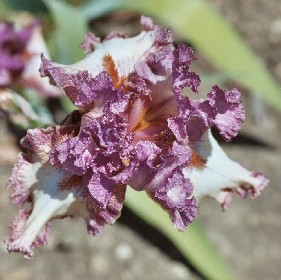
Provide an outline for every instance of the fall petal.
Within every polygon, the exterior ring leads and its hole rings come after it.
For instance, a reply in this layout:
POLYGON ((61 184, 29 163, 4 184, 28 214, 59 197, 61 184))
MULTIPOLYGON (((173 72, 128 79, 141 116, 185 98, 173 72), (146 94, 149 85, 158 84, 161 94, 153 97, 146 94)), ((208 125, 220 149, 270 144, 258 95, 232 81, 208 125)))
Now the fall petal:
POLYGON ((181 172, 176 172, 167 180, 166 184, 153 191, 148 191, 149 196, 161 206, 164 210, 168 212, 175 228, 184 231, 189 224, 193 221, 196 216, 198 209, 198 204, 196 198, 192 196, 193 186, 189 179, 185 178, 181 172))
POLYGON ((210 102, 215 109, 217 114, 216 115, 213 122, 217 127, 219 129, 220 133, 226 141, 230 141, 234 137, 236 136, 240 128, 241 124, 245 119, 245 113, 241 101, 241 93, 237 89, 233 89, 229 91, 224 91, 217 86, 214 86, 211 91, 208 95, 210 102))
POLYGON ((41 164, 39 163, 32 163, 31 159, 23 153, 19 153, 17 161, 12 171, 12 174, 8 182, 7 187, 11 189, 10 200, 19 207, 22 207, 25 202, 28 200, 29 190, 37 180, 36 175, 37 170, 40 168, 41 164))
POLYGON ((90 200, 88 200, 87 205, 87 211, 85 211, 86 215, 84 217, 86 221, 89 232, 94 235, 100 234, 104 226, 108 224, 112 225, 120 216, 124 201, 125 197, 126 185, 118 185, 115 186, 111 196, 105 208, 96 207, 98 206, 90 200))
POLYGON ((40 242, 40 231, 47 231, 44 228, 51 219, 62 216, 67 214, 68 208, 76 201, 76 192, 62 191, 59 188, 59 183, 63 177, 63 173, 59 172, 47 164, 42 166, 37 173, 37 182, 32 193, 33 195, 33 206, 31 211, 27 212, 20 211, 18 218, 19 222, 19 226, 15 226, 15 221, 11 226, 11 236, 7 242, 9 252, 20 252, 24 254, 26 258, 31 258, 34 256, 33 249, 35 245, 43 245, 47 242, 40 242))
POLYGON ((230 201, 230 194, 235 192, 240 194, 243 197, 249 195, 253 198, 260 194, 260 191, 268 184, 268 180, 264 176, 259 173, 249 171, 236 162, 235 162, 228 158, 212 135, 209 130, 202 138, 200 142, 194 144, 193 148, 205 162, 205 164, 199 167, 192 167, 192 166, 184 168, 184 174, 190 179, 194 186, 194 195, 198 200, 204 196, 210 196, 214 198, 226 208, 230 201))

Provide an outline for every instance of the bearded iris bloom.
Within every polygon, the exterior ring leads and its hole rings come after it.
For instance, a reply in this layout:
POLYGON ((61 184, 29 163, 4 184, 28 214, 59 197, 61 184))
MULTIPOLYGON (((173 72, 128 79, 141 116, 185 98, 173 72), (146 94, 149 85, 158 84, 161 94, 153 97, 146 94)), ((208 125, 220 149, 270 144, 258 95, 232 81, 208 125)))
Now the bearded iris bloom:
POLYGON ((42 56, 41 75, 49 77, 50 83, 63 89, 65 93, 77 109, 68 115, 61 124, 42 129, 29 130, 21 143, 27 152, 20 154, 8 184, 11 191, 11 199, 20 209, 18 215, 11 225, 11 237, 6 241, 9 252, 21 252, 28 258, 32 258, 34 254, 33 249, 38 245, 45 245, 50 228, 50 220, 75 215, 82 216, 87 224, 88 231, 94 235, 99 234, 106 224, 113 224, 120 215, 124 200, 126 188, 130 187, 137 191, 144 191, 168 213, 175 228, 183 231, 196 217, 200 197, 210 196, 218 200, 224 209, 229 205, 232 194, 237 193, 243 197, 249 196, 256 197, 269 181, 258 172, 250 172, 227 157, 211 134, 210 129, 215 125, 226 142, 236 136, 245 116, 237 88, 226 92, 215 85, 205 99, 194 100, 192 96, 197 93, 200 82, 199 76, 190 70, 190 65, 194 57, 192 49, 182 43, 174 48, 172 35, 169 29, 162 28, 154 24, 151 19, 142 16, 141 21, 144 29, 138 36, 131 38, 119 33, 111 33, 102 41, 91 33, 86 34, 82 46, 88 54, 84 59, 72 65, 63 65, 52 62, 42 56), (188 95, 183 94, 185 87, 194 92, 188 95))
POLYGON ((45 42, 42 35, 41 25, 39 21, 28 14, 24 13, 20 14, 17 14, 15 18, 11 23, 0 19, 0 90, 1 92, 15 85, 27 88, 34 90, 43 97, 56 97, 61 95, 61 91, 57 88, 49 84, 47 79, 42 79, 38 70, 40 66, 41 61, 40 57, 43 52, 48 58, 49 54, 45 42))

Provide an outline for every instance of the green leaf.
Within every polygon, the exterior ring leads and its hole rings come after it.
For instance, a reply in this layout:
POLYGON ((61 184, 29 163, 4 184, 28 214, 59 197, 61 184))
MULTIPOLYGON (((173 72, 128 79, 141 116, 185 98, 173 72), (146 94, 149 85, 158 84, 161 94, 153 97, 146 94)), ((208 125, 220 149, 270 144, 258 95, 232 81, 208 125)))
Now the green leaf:
MULTIPOLYGON (((260 60, 247 45, 241 37, 227 22, 222 15, 217 12, 214 7, 204 0, 158 0, 153 1, 149 0, 115 0, 113 4, 117 7, 127 8, 136 10, 143 14, 158 18, 160 20, 193 44, 197 49, 201 53, 211 62, 223 72, 227 73, 231 78, 247 88, 254 93, 259 95, 273 107, 281 112, 281 92, 280 87, 272 77, 260 60)), ((89 12, 91 6, 104 1, 95 1, 88 4, 89 12)), ((86 14, 90 19, 90 13, 86 14)))
POLYGON ((81 13, 79 9, 75 8, 60 1, 50 0, 45 0, 44 2, 50 10, 52 16, 54 20, 56 29, 54 35, 55 40, 57 49, 57 55, 56 60, 62 63, 71 63, 75 62, 79 60, 84 56, 83 51, 79 46, 83 39, 83 35, 87 32, 87 21, 81 13))
POLYGON ((105 14, 110 12, 114 10, 122 7, 122 5, 121 1, 103 0, 101 1, 91 1, 89 5, 89 3, 87 3, 81 7, 81 12, 85 18, 92 19, 94 19, 105 14))
POLYGON ((16 12, 23 11, 27 11, 34 14, 39 13, 45 13, 47 10, 45 6, 41 1, 37 0, 30 0, 26 1, 22 0, 1 0, 2 4, 7 8, 16 12))
POLYGON ((180 232, 174 229, 172 224, 167 214, 143 192, 137 192, 128 187, 126 194, 125 204, 135 213, 145 221, 165 234, 174 244, 177 248, 207 279, 214 280, 229 280, 233 278, 224 262, 219 256, 200 227, 198 223, 194 222, 189 226, 186 232, 180 232))

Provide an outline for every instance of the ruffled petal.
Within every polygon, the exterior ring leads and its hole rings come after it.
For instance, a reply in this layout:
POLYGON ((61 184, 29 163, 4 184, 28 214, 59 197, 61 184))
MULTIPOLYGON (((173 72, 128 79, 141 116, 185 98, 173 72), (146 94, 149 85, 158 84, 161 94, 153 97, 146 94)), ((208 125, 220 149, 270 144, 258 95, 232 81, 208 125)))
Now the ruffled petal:
POLYGON ((90 53, 95 50, 95 46, 99 45, 101 43, 101 39, 100 38, 95 36, 93 33, 89 32, 84 35, 82 44, 80 46, 83 50, 84 48, 85 53, 90 53))
POLYGON ((212 121, 215 115, 214 109, 213 109, 208 100, 193 101, 187 97, 181 97, 178 102, 179 104, 179 110, 180 112, 178 116, 169 118, 168 121, 168 126, 175 136, 178 141, 185 143, 198 141, 207 129, 212 126, 212 121))
POLYGON ((198 204, 196 198, 192 194, 193 190, 193 186, 189 179, 183 177, 182 172, 177 172, 173 173, 173 175, 167 179, 166 184, 160 187, 154 191, 148 191, 149 196, 158 203, 159 203, 162 208, 169 213, 171 219, 175 228, 184 231, 189 224, 193 221, 196 216, 198 209, 198 204))
POLYGON ((32 163, 31 159, 26 155, 21 152, 18 156, 17 161, 12 171, 12 174, 6 186, 11 189, 10 200, 19 207, 22 207, 24 203, 28 200, 29 190, 34 184, 37 180, 36 177, 36 173, 40 167, 41 163, 32 163))
POLYGON ((23 253, 25 257, 29 259, 34 257, 33 249, 37 246, 43 246, 47 245, 47 239, 50 232, 50 224, 48 223, 43 227, 34 239, 31 244, 25 240, 23 240, 21 236, 26 226, 26 224, 30 216, 31 211, 24 209, 20 209, 18 215, 13 221, 10 225, 10 232, 11 232, 9 240, 5 240, 9 252, 19 252, 23 253))
POLYGON ((129 185, 136 190, 145 190, 152 199, 159 203, 162 208, 168 212, 176 229, 184 230, 188 224, 190 224, 195 217, 198 209, 198 206, 196 200, 192 195, 193 187, 189 179, 184 178, 182 171, 182 168, 187 165, 190 160, 190 154, 189 149, 175 142, 171 150, 169 151, 162 151, 154 144, 147 141, 137 143, 136 149, 135 158, 131 159, 132 173, 132 177, 128 182, 129 185))
POLYGON ((34 256, 33 249, 36 245, 44 245, 46 238, 43 238, 44 242, 40 242, 41 238, 40 233, 43 228, 43 233, 49 230, 44 229, 50 220, 67 214, 68 208, 75 202, 77 194, 77 190, 71 191, 61 191, 59 185, 65 175, 63 173, 56 170, 48 164, 45 164, 40 167, 36 173, 37 180, 32 192, 33 197, 32 198, 33 205, 31 210, 26 212, 21 210, 17 219, 20 222, 18 226, 15 226, 15 221, 11 226, 11 234, 10 239, 6 241, 8 250, 10 252, 20 252, 24 254, 26 258, 31 258, 34 256))
POLYGON ((233 89, 229 91, 224 91, 217 86, 214 86, 208 96, 211 104, 215 109, 217 113, 213 122, 219 130, 222 136, 226 141, 230 141, 232 138, 236 136, 240 128, 241 124, 245 119, 245 113, 241 101, 241 93, 237 89, 233 89))
POLYGON ((86 211, 85 219, 87 223, 88 229, 89 232, 94 235, 100 234, 104 226, 104 225, 108 224, 112 225, 120 216, 124 201, 125 197, 126 185, 117 185, 114 189, 110 198, 105 208, 97 207, 96 203, 94 203, 90 200, 88 201, 87 206, 88 211, 86 211))
POLYGON ((59 64, 44 60, 41 66, 41 75, 49 77, 51 81, 59 85, 65 78, 62 74, 76 74, 80 71, 87 71, 94 77, 105 70, 112 74, 112 78, 122 79, 122 77, 128 77, 134 70, 134 65, 147 54, 155 42, 153 32, 143 32, 135 37, 126 39, 122 38, 115 38, 103 41, 102 43, 95 46, 95 51, 92 52, 82 60, 72 65, 66 66, 59 64), (58 73, 62 77, 56 77, 58 73))
POLYGON ((49 153, 49 157, 50 163, 59 169, 67 171, 77 175, 82 175, 86 173, 87 169, 91 167, 91 163, 93 160, 96 153, 95 150, 97 147, 93 139, 89 130, 85 128, 78 136, 69 139, 57 146, 49 153))
POLYGON ((173 71, 173 80, 174 78, 173 89, 174 91, 177 96, 181 94, 182 89, 186 87, 189 87, 192 91, 197 92, 200 84, 200 79, 198 75, 191 71, 190 70, 190 66, 191 62, 195 59, 193 52, 193 50, 189 47, 183 44, 179 44, 178 48, 174 50, 173 71))
POLYGON ((228 158, 212 135, 210 131, 207 131, 200 141, 201 142, 194 143, 193 147, 198 156, 203 164, 197 165, 191 165, 183 169, 185 176, 190 179, 194 186, 194 195, 198 200, 204 196, 210 196, 216 199, 221 204, 224 209, 226 209, 230 202, 232 193, 237 193, 244 198, 248 195, 253 198, 259 195, 261 191, 265 188, 269 181, 264 176, 257 172, 249 171, 236 162, 235 162, 228 158))
POLYGON ((79 127, 74 124, 73 125, 59 126, 52 126, 45 129, 29 129, 26 136, 21 140, 21 144, 24 148, 28 149, 31 156, 34 162, 37 161, 44 162, 48 161, 49 157, 48 154, 51 149, 61 143, 70 138, 75 136, 77 134, 79 127))

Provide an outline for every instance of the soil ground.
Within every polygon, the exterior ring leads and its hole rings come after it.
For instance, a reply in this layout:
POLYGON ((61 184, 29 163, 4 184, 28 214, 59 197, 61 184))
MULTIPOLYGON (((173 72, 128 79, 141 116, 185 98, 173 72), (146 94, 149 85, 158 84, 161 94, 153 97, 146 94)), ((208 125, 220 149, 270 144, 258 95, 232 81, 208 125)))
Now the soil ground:
MULTIPOLYGON (((280 116, 251 93, 246 93, 244 103, 246 108, 247 120, 237 141, 222 146, 231 157, 240 162, 249 169, 261 171, 269 177, 271 183, 258 199, 245 201, 235 197, 227 213, 222 213, 219 206, 214 200, 204 199, 200 205, 199 220, 222 256, 230 267, 236 279, 243 280, 280 280, 281 248, 281 172, 280 116)), ((50 241, 48 247, 37 249, 35 260, 29 261, 16 254, 8 255, 4 245, 0 245, 0 280, 55 279, 86 279, 107 280, 148 279, 159 280, 204 279, 182 260, 180 255, 163 236, 157 236, 158 232, 143 224, 125 208, 123 218, 114 226, 105 228, 101 236, 93 238, 87 234, 83 221, 74 219, 54 222, 50 241)), ((210 0, 229 20, 263 61, 281 85, 281 2, 277 0, 266 1, 260 0, 210 0)), ((8 200, 8 192, 4 187, 11 172, 18 150, 14 136, 8 130, 4 119, 0 122, 0 214, 0 239, 8 237, 8 225, 17 212, 8 200)), ((136 31, 136 15, 118 13, 93 23, 93 27, 101 33, 105 32, 117 25, 128 33, 136 31), (135 23, 129 25, 126 20, 135 23)), ((209 71, 210 67, 199 54, 198 68, 204 71, 209 71)))

